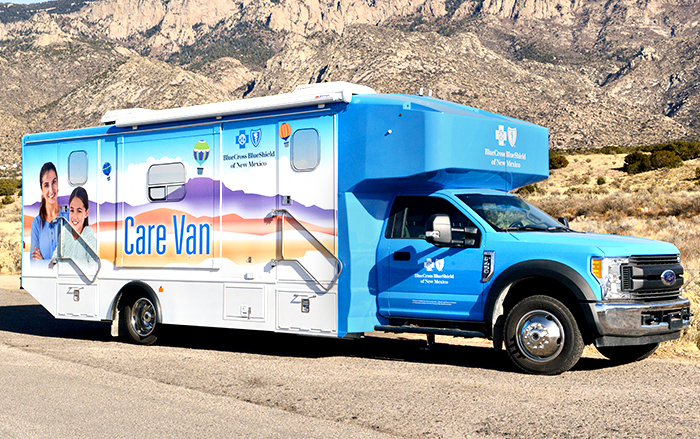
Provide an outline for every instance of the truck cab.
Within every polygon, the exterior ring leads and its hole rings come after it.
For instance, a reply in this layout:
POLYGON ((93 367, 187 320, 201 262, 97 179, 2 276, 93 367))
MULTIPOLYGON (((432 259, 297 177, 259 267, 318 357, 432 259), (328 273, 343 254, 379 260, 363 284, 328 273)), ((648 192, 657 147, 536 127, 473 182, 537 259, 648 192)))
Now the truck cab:
POLYGON ((573 366, 578 360, 585 344, 593 343, 605 355, 619 361, 632 361, 651 354, 660 342, 679 337, 680 330, 690 323, 689 301, 681 295, 683 273, 678 250, 672 244, 638 238, 576 232, 517 196, 504 191, 469 189, 449 189, 430 193, 408 192, 397 194, 391 205, 377 251, 379 313, 390 321, 382 330, 420 332, 421 326, 426 332, 469 336, 471 331, 492 338, 497 349, 504 343, 511 359, 523 370, 536 373, 559 373, 573 366))

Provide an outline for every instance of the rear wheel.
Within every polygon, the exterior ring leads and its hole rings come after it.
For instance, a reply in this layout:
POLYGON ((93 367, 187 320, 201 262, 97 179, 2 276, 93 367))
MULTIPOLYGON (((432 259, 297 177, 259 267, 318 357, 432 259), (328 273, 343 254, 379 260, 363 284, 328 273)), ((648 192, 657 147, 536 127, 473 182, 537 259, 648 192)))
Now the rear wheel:
POLYGON ((504 329, 504 338, 508 354, 513 362, 521 369, 530 373, 552 375, 561 373, 568 370, 576 364, 580 358, 584 347, 583 339, 575 319, 567 307, 559 301, 549 296, 533 296, 524 299, 515 305, 507 316, 504 329))
POLYGON ((653 344, 639 345, 635 346, 599 347, 596 349, 603 355, 614 362, 620 364, 630 363, 642 360, 648 358, 657 350, 659 343, 651 343, 653 344))
POLYGON ((157 321, 158 319, 157 310, 150 298, 143 296, 135 296, 128 300, 121 313, 122 323, 129 340, 136 344, 147 345, 153 344, 157 340, 160 330, 160 325, 157 321))

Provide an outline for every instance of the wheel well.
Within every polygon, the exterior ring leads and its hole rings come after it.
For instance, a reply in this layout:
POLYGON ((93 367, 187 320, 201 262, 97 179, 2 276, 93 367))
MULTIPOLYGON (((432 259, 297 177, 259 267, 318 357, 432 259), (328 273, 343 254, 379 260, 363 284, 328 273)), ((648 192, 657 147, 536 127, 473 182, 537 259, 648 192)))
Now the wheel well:
POLYGON ((511 284, 506 297, 503 303, 503 313, 501 321, 505 321, 505 318, 515 305, 522 300, 528 297, 536 295, 542 295, 549 296, 558 300, 564 304, 570 311, 574 317, 577 323, 585 344, 592 342, 593 336, 587 324, 587 320, 581 305, 573 292, 560 282, 554 279, 542 277, 530 277, 511 284))
POLYGON ((133 300, 139 297, 148 297, 153 303, 157 311, 157 323, 162 323, 162 315, 161 306, 157 296, 150 286, 140 281, 132 281, 123 286, 120 290, 115 300, 112 314, 113 320, 117 319, 118 314, 130 300, 133 300))

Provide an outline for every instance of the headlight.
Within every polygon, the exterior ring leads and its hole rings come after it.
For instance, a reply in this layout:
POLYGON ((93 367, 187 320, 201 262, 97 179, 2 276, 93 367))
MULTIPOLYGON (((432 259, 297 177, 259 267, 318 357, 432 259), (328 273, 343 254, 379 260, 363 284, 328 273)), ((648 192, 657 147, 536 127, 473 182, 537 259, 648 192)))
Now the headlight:
POLYGON ((621 266, 625 264, 629 263, 629 258, 591 258, 591 272, 601 285, 602 296, 603 300, 627 299, 631 298, 630 293, 622 291, 622 277, 621 266))

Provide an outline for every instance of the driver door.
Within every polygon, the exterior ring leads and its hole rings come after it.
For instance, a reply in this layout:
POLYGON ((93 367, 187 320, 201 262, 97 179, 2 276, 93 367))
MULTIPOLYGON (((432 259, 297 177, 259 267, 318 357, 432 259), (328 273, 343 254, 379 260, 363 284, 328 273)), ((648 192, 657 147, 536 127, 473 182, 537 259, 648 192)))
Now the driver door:
MULTIPOLYGON (((479 320, 483 318, 481 270, 483 257, 482 242, 483 233, 480 229, 473 245, 463 246, 438 247, 426 241, 426 226, 429 218, 436 213, 449 215, 453 229, 462 229, 476 226, 466 215, 450 201, 438 196, 398 196, 393 203, 385 233, 380 243, 379 260, 385 274, 380 276, 378 297, 380 312, 383 316, 443 320, 479 320)), ((455 239, 464 238, 464 234, 453 233, 455 239)))

